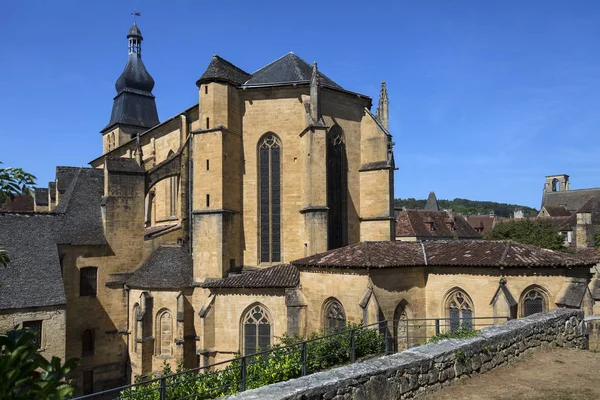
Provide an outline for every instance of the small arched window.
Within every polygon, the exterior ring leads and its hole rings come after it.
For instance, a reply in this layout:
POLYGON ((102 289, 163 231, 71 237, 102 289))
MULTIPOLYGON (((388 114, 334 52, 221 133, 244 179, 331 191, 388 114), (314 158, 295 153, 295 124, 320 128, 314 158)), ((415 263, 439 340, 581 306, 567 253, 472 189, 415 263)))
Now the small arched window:
POLYGON ((341 303, 337 299, 333 298, 326 301, 323 311, 324 313, 324 326, 325 330, 337 330, 342 329, 346 327, 346 318, 344 309, 341 303))
POLYGON ((525 290, 522 296, 521 301, 521 312, 523 317, 526 317, 538 313, 546 311, 548 309, 546 297, 544 293, 540 288, 536 287, 532 287, 525 290))
POLYGON ((255 305, 245 314, 242 321, 243 325, 243 343, 244 347, 243 351, 244 355, 250 355, 266 349, 271 345, 271 322, 268 314, 265 308, 261 305, 255 305))
POLYGON ((173 341, 172 328, 172 319, 171 315, 169 311, 163 311, 159 315, 157 327, 159 332, 158 354, 162 356, 172 356, 172 345, 173 341))
POLYGON ((88 329, 83 332, 82 337, 82 356, 88 356, 93 355, 95 350, 94 335, 92 331, 93 330, 88 329))
POLYGON ((468 295, 463 291, 459 289, 455 289, 447 298, 445 308, 447 317, 449 320, 450 331, 453 331, 461 327, 467 329, 473 329, 473 318, 474 314, 472 301, 468 295))
POLYGON ((260 248, 260 260, 262 263, 281 262, 280 226, 281 214, 281 206, 280 202, 281 194, 281 178, 280 174, 281 166, 281 143, 279 139, 276 135, 270 133, 263 136, 260 140, 258 145, 259 183, 259 209, 260 221, 259 226, 260 248))

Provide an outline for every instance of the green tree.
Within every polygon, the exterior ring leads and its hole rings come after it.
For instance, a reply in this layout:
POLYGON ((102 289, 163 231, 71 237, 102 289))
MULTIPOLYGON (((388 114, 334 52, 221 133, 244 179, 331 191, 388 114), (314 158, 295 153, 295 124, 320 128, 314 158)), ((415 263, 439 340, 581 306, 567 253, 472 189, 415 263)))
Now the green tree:
MULTIPOLYGON (((0 168, 0 206, 9 198, 14 198, 15 195, 25 193, 31 191, 36 179, 33 175, 23 171, 21 168, 13 168, 10 167, 6 168, 0 168)), ((5 249, 0 248, 0 265, 7 266, 10 260, 5 249)))
POLYGON ((67 399, 73 394, 74 388, 65 381, 65 376, 76 367, 76 359, 71 359, 61 366, 61 360, 54 356, 50 362, 38 353, 37 346, 36 333, 28 330, 16 330, 0 335, 0 393, 0 399, 5 400, 37 399, 48 400, 58 400, 67 399))
POLYGON ((554 231, 551 222, 546 220, 539 220, 521 219, 497 224, 492 230, 485 235, 485 239, 490 240, 511 240, 519 243, 533 245, 552 250, 567 251, 563 244, 564 240, 560 234, 554 231))

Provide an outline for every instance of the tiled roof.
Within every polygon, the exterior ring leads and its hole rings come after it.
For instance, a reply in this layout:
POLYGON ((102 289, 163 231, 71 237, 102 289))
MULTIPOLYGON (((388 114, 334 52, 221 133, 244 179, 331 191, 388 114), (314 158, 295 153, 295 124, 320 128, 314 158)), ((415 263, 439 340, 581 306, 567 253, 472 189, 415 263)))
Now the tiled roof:
POLYGON ((251 75, 224 59, 214 54, 213 57, 207 69, 196 83, 198 85, 205 83, 214 81, 232 83, 236 85, 240 85, 249 79, 251 75))
MULTIPOLYGON (((279 84, 300 83, 310 83, 312 75, 312 66, 292 52, 291 52, 272 62, 264 67, 253 73, 251 77, 243 84, 244 87, 263 86, 270 86, 279 84)), ((339 85, 320 72, 318 73, 321 85, 341 89, 339 85)))
POLYGON ((216 280, 206 281, 201 285, 205 288, 281 288, 294 287, 299 284, 299 273, 295 266, 286 264, 275 266, 261 270, 244 273, 237 275, 232 275, 226 278, 216 280))
POLYGON ((486 233, 493 229, 494 225, 497 220, 496 216, 482 215, 470 215, 472 216, 467 216, 467 220, 470 225, 475 229, 480 229, 482 234, 486 233))
POLYGON ((467 222, 462 216, 455 215, 451 217, 446 211, 404 210, 406 211, 400 211, 396 219, 396 237, 442 238, 466 238, 475 239, 481 238, 481 235, 472 227, 467 222), (433 223, 433 232, 428 226, 433 223), (449 227, 453 225, 454 231, 449 227))
POLYGON ((543 196, 543 207, 550 206, 564 206, 569 212, 574 212, 581 208, 588 200, 595 196, 600 196, 600 188, 593 188, 589 189, 568 190, 557 192, 546 192, 543 196))
POLYGON ((62 216, 47 213, 43 214, 0 214, 0 247, 6 249, 10 258, 10 262, 6 268, 0 266, 0 309, 10 309, 62 305, 66 304, 66 299, 63 287, 57 241, 62 216))
POLYGON ((48 199, 49 201, 48 194, 48 188, 36 188, 35 187, 34 192, 35 201, 38 206, 48 206, 48 199))
POLYGON ((481 267, 554 267, 589 266, 594 265, 594 261, 569 254, 506 241, 464 240, 446 241, 408 242, 363 242, 300 259, 290 263, 299 267, 330 268, 382 268, 412 266, 458 266, 481 267))
POLYGON ((5 200, 0 207, 0 211, 17 212, 34 212, 34 197, 29 193, 25 194, 20 194, 16 195, 11 199, 10 197, 5 200))
POLYGON ((193 267, 191 255, 184 250, 181 246, 175 245, 162 245, 155 250, 150 256, 135 272, 126 282, 128 286, 136 288, 149 289, 178 289, 192 286, 193 280, 193 267))
POLYGON ((564 216, 568 217, 572 214, 563 206, 551 206, 549 205, 544 207, 549 216, 554 217, 559 217, 564 216))

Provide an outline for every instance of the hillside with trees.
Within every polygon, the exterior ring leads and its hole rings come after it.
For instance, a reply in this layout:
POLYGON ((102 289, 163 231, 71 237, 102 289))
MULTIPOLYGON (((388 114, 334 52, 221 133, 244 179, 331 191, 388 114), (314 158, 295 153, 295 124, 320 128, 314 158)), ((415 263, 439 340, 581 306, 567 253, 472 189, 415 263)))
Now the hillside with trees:
MULTIPOLYGON (((507 217, 512 217, 515 209, 522 208, 526 217, 533 217, 537 215, 537 210, 530 207, 513 204, 501 203, 489 201, 480 201, 457 198, 450 200, 438 199, 438 204, 441 209, 451 209, 455 212, 465 215, 486 215, 494 212, 496 216, 507 217)), ((406 199, 395 199, 394 203, 396 208, 406 207, 408 209, 424 209, 426 203, 426 199, 418 200, 414 198, 408 198, 406 199)))

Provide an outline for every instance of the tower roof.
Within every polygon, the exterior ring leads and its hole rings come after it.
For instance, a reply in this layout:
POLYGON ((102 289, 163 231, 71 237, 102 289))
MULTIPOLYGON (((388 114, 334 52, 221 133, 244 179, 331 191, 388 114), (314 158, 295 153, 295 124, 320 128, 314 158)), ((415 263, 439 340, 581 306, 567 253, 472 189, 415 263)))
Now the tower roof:
POLYGON ((432 190, 429 194, 424 210, 429 211, 438 211, 440 210, 435 193, 432 190))
POLYGON ((198 86, 204 83, 215 81, 221 82, 232 83, 236 85, 240 85, 249 79, 251 75, 224 59, 217 55, 214 55, 209 65, 204 73, 196 83, 198 86))
MULTIPOLYGON (((252 74, 251 78, 246 81, 243 86, 249 87, 254 86, 267 86, 290 83, 310 83, 312 76, 312 66, 292 52, 291 52, 265 66, 252 74)), ((342 89, 339 85, 320 72, 318 74, 321 85, 342 89)))
POLYGON ((143 37, 141 33, 141 31, 137 25, 135 21, 132 26, 129 30, 128 33, 127 38, 134 37, 138 37, 141 39, 143 39, 143 37))

